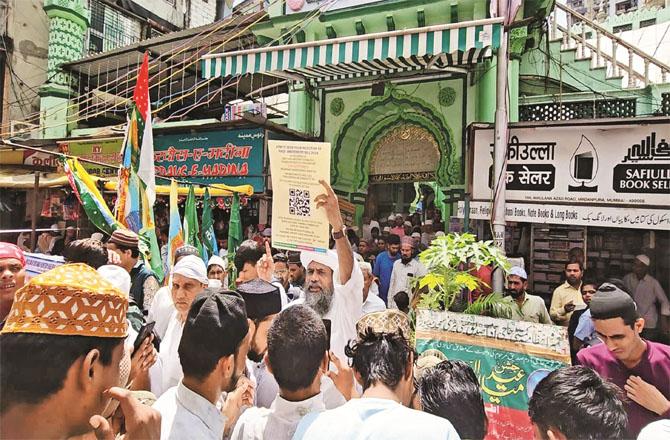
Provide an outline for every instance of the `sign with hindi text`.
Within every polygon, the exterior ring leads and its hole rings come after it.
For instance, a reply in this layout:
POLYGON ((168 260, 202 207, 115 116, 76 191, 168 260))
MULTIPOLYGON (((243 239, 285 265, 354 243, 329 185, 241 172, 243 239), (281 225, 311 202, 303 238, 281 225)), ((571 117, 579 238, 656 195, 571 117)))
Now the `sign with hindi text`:
POLYGON ((472 367, 479 381, 489 422, 487 439, 533 439, 533 429, 527 413, 530 390, 551 371, 570 364, 570 351, 565 327, 458 313, 419 309, 417 316, 416 333, 416 349, 419 354, 437 350, 448 359, 464 361, 472 367))
MULTIPOLYGON (((547 204, 616 206, 624 205, 643 208, 651 206, 670 208, 670 119, 667 123, 646 124, 590 125, 570 125, 511 128, 507 152, 506 197, 507 202, 542 203, 547 204)), ((474 139, 474 156, 472 161, 473 183, 473 201, 488 201, 492 199, 494 129, 476 129, 474 139)))
POLYGON ((265 133, 262 128, 204 131, 192 133, 158 135, 154 136, 154 163, 157 176, 181 178, 196 183, 220 183, 233 186, 247 184, 252 185, 256 193, 264 191, 263 165, 265 133))
POLYGON ((316 208, 315 197, 326 192, 319 180, 330 182, 330 143, 289 141, 285 140, 269 140, 268 145, 273 192, 272 213, 272 246, 276 248, 322 252, 327 252, 329 241, 329 223, 324 210, 316 208))

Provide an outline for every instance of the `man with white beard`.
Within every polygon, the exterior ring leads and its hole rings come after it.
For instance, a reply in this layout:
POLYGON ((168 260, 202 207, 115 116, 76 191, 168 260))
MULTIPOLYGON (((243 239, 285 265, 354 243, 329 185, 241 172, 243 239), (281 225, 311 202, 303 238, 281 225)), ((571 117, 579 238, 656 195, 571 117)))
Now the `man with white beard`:
POLYGON ((306 280, 303 288, 305 296, 290 304, 306 304, 325 320, 330 320, 331 324, 330 348, 339 359, 346 359, 344 349, 349 340, 356 338, 356 323, 362 314, 363 294, 363 275, 358 265, 354 260, 352 248, 345 234, 346 230, 341 215, 337 198, 331 187, 324 181, 320 181, 327 193, 315 197, 317 208, 323 208, 332 227, 332 236, 336 244, 336 252, 329 251, 325 254, 305 251, 300 256, 302 265, 306 270, 306 280))

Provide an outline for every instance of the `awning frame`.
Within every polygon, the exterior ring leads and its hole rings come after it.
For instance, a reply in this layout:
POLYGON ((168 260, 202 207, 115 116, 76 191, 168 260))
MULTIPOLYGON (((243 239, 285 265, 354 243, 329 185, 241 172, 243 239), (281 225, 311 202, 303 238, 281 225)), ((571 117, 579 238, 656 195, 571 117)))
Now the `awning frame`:
POLYGON ((296 81, 316 83, 330 80, 383 74, 387 71, 396 72, 418 70, 442 71, 446 67, 475 63, 499 46, 503 33, 503 17, 484 19, 360 35, 355 35, 330 39, 204 55, 201 59, 203 78, 235 76, 258 73, 296 81))

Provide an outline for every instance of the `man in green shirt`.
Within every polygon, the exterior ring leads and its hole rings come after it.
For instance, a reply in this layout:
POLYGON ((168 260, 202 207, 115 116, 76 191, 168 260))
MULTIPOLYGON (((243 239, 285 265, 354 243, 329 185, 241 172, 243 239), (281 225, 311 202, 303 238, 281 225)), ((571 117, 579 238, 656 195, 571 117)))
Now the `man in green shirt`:
POLYGON ((553 324, 543 299, 535 295, 531 295, 526 292, 528 285, 526 271, 520 267, 514 265, 507 276, 508 287, 507 291, 510 295, 505 298, 512 304, 512 314, 511 319, 546 324, 553 324))

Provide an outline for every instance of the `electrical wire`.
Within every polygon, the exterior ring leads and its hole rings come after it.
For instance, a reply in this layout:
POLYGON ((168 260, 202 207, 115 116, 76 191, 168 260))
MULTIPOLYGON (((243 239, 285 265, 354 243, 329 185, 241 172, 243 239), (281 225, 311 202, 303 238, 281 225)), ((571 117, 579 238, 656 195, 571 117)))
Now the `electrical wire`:
MULTIPOLYGON (((215 27, 205 29, 192 37, 181 45, 177 47, 178 51, 173 53, 165 59, 161 59, 162 56, 150 62, 150 71, 155 67, 160 67, 160 62, 166 62, 171 60, 180 54, 190 49, 196 48, 201 38, 206 38, 213 34, 229 23, 230 19, 224 19, 215 27)), ((116 83, 120 83, 129 78, 131 74, 139 71, 139 63, 135 69, 130 69, 125 74, 97 87, 99 88, 116 83)), ((70 105, 60 111, 67 111, 78 108, 87 102, 93 100, 93 96, 83 100, 79 99, 70 105)), ((195 61, 185 65, 182 69, 175 72, 164 80, 169 79, 191 66, 199 61, 198 51, 189 57, 189 61, 195 57, 195 61)), ((249 27, 248 25, 243 31, 239 32, 223 42, 212 50, 216 50, 226 44, 227 42, 245 32, 249 27)), ((114 107, 124 105, 131 99, 126 97, 122 102, 112 106, 114 107)), ((69 120, 65 123, 70 124, 91 117, 87 115, 87 117, 74 120, 69 120)), ((238 23, 227 35, 236 32, 234 31, 242 26, 238 23)), ((39 117, 41 112, 37 112, 29 116, 39 117)), ((256 21, 252 25, 264 18, 267 13, 265 13, 256 21)), ((155 83, 149 87, 153 88, 160 85, 160 83, 155 83)), ((133 87, 129 86, 123 93, 130 91, 133 87)), ((235 16, 242 16, 248 9, 235 16)), ((6 136, 8 133, 0 133, 0 136, 6 136)), ((273 0, 273 3, 285 0, 273 0)), ((62 123, 53 126, 64 125, 62 123)), ((249 8, 254 7, 251 4, 249 8)), ((26 132, 31 130, 22 130, 26 132)), ((127 85, 130 82, 126 81, 127 85)), ((29 120, 33 118, 26 118, 29 120)), ((17 132, 16 134, 22 134, 17 132)))

